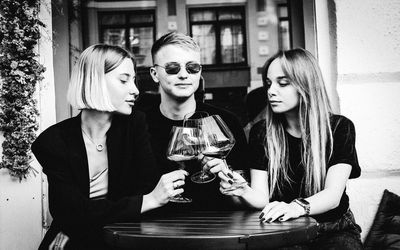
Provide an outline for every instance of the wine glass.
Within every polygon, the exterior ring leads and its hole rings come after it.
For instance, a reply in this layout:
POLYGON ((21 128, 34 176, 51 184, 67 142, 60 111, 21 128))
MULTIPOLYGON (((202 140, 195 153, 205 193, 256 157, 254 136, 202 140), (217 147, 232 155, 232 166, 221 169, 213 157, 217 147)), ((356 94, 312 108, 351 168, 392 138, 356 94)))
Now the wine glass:
MULTIPOLYGON (((170 136, 170 140, 168 145, 166 154, 168 159, 177 163, 180 170, 185 168, 185 162, 196 158, 201 151, 199 139, 201 141, 200 132, 197 128, 193 128, 181 127, 173 126, 171 130, 170 136)), ((178 195, 170 199, 171 202, 183 203, 187 203, 193 201, 189 198, 183 197, 182 195, 178 195)))
MULTIPOLYGON (((208 112, 202 111, 195 111, 190 113, 189 113, 184 116, 183 125, 184 127, 195 128, 199 129, 201 131, 204 124, 204 119, 202 119, 209 116, 208 112)), ((206 183, 211 181, 215 179, 215 175, 212 173, 208 173, 204 172, 203 178, 203 182, 201 183, 206 183)), ((200 146, 204 148, 204 144, 200 146)), ((200 141, 204 141, 203 138, 202 140, 198 140, 200 141)))
MULTIPOLYGON (((204 144, 201 148, 201 153, 205 156, 222 159, 227 166, 227 164, 225 159, 235 144, 235 139, 233 135, 225 123, 218 114, 198 119, 198 127, 200 128, 202 140, 204 144)), ((212 173, 203 169, 202 171, 196 173, 191 176, 191 180, 196 183, 206 183, 211 181, 215 179, 215 174, 212 173)))

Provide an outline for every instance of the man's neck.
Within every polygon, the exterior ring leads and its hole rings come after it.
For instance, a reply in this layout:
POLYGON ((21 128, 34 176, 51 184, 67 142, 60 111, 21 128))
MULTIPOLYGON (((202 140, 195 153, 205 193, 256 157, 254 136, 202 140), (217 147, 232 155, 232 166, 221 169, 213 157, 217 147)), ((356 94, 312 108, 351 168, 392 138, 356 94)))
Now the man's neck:
POLYGON ((194 96, 192 96, 186 100, 181 102, 177 101, 177 100, 162 96, 161 99, 160 107, 160 111, 162 115, 172 120, 183 120, 185 115, 192 112, 196 111, 196 102, 194 96))

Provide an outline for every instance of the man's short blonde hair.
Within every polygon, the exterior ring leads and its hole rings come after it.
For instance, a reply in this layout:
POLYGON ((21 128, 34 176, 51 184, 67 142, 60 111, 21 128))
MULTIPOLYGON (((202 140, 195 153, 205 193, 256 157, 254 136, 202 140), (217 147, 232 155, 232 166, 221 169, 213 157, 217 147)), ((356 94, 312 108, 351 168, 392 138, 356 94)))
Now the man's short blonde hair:
POLYGON ((182 33, 175 32, 171 32, 164 35, 155 41, 156 42, 152 45, 151 52, 153 63, 155 63, 155 58, 158 52, 164 47, 170 45, 176 45, 188 50, 192 50, 198 52, 200 52, 200 48, 193 38, 189 36, 182 33))
POLYGON ((106 84, 105 75, 117 67, 126 59, 131 59, 134 65, 134 69, 136 72, 136 67, 134 58, 132 54, 121 47, 111 45, 97 44, 89 47, 83 51, 73 68, 68 88, 67 99, 71 106, 77 109, 94 109, 100 111, 105 111, 112 112, 116 110, 112 104, 109 96, 108 89, 106 84))

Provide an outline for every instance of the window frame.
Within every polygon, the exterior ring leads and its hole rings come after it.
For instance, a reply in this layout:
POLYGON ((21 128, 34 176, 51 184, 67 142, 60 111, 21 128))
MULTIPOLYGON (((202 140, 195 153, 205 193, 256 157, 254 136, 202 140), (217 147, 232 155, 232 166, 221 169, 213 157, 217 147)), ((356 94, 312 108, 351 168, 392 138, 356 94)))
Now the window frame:
MULTIPOLYGON (((116 11, 98 11, 98 19, 99 35, 98 33, 100 43, 104 43, 103 37, 103 33, 105 29, 114 28, 123 28, 125 31, 125 44, 130 45, 129 36, 129 28, 133 28, 152 27, 153 31, 153 44, 156 38, 156 14, 154 9, 150 9, 146 10, 138 10, 116 11), (109 15, 112 14, 124 15, 124 24, 102 24, 101 22, 103 15, 109 15), (151 14, 153 17, 153 23, 147 22, 133 23, 129 23, 129 16, 137 14, 151 14)), ((153 65, 138 65, 138 68, 148 68, 153 65)), ((126 49, 131 51, 131 48, 125 48, 126 49)))
POLYGON ((277 4, 278 24, 278 35, 279 49, 282 50, 283 48, 283 41, 281 23, 284 22, 288 22, 288 26, 289 32, 288 30, 289 36, 289 48, 287 49, 292 49, 293 47, 293 43, 292 24, 290 10, 290 6, 288 2, 286 3, 281 3, 277 4), (287 16, 285 17, 280 16, 280 12, 279 8, 283 8, 282 7, 286 8, 287 12, 287 16))
POLYGON ((192 25, 198 25, 209 24, 214 25, 215 29, 215 39, 216 43, 215 45, 216 53, 215 64, 203 64, 204 68, 225 68, 235 66, 248 66, 247 40, 246 23, 246 15, 245 6, 219 6, 217 7, 196 7, 188 9, 188 13, 189 31, 191 36, 193 36, 193 30, 192 25), (239 24, 242 29, 243 33, 243 53, 244 61, 237 63, 222 63, 222 58, 220 37, 221 33, 221 26, 226 25, 237 25, 239 24), (206 11, 208 10, 215 11, 216 15, 216 20, 198 21, 191 21, 191 14, 195 11, 206 11), (226 10, 228 9, 237 11, 241 14, 242 18, 237 20, 219 20, 219 10, 226 10))

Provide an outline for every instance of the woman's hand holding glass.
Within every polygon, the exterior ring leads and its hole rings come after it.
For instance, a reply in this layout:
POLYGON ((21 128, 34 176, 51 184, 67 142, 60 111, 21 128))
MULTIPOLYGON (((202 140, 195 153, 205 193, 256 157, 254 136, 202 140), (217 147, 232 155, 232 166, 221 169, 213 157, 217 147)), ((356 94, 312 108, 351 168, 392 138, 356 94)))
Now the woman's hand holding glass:
POLYGON ((184 126, 198 128, 201 132, 201 139, 203 142, 201 153, 201 158, 199 157, 202 161, 202 171, 196 173, 191 176, 191 180, 196 183, 206 183, 215 179, 215 174, 226 165, 225 159, 235 144, 235 138, 223 120, 218 115, 206 116, 198 115, 206 112, 196 112, 193 114, 188 114, 184 120, 184 126), (210 171, 218 165, 220 167, 210 171))
POLYGON ((220 183, 220 189, 221 193, 226 195, 233 196, 242 196, 246 191, 248 187, 249 189, 248 181, 245 179, 243 171, 241 170, 232 171, 231 169, 227 168, 218 172, 218 175, 221 180, 220 183))
POLYGON ((162 175, 159 181, 153 191, 149 194, 155 204, 154 203, 154 207, 159 207, 164 205, 176 196, 181 194, 185 191, 182 187, 185 183, 185 179, 188 174, 189 173, 182 169, 180 170, 176 170, 166 174, 162 175))

